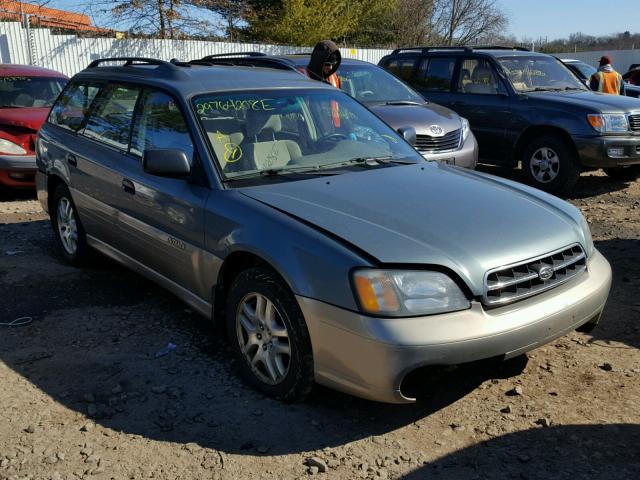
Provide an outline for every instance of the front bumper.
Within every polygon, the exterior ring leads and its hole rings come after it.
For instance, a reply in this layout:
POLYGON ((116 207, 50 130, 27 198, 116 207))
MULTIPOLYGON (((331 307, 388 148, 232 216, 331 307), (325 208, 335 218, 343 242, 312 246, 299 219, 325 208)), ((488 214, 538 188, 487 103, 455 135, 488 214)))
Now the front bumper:
POLYGON ((611 270, 608 261, 595 249, 588 263, 588 270, 570 281, 549 291, 504 307, 486 310, 477 302, 468 310, 446 314, 408 318, 384 319, 371 317, 339 308, 316 300, 298 296, 297 299, 307 322, 312 343, 316 381, 326 386, 368 399, 392 403, 411 403, 416 399, 406 397, 401 391, 401 384, 406 375, 419 367, 431 365, 455 365, 500 356, 511 358, 543 345, 600 316, 608 296, 611 283, 611 270))
POLYGON ((35 171, 37 170, 35 155, 0 155, 0 184, 12 187, 29 187, 34 186, 35 171))
POLYGON ((597 167, 604 168, 640 164, 640 135, 636 136, 622 136, 618 137, 614 136, 592 137, 574 137, 574 140, 581 164, 588 167, 597 167), (611 153, 610 149, 622 149, 622 152, 611 153))
POLYGON ((475 137, 471 131, 460 149, 455 151, 440 153, 431 153, 419 152, 426 160, 435 161, 442 163, 451 164, 462 167, 471 169, 475 169, 478 161, 478 145, 475 137))

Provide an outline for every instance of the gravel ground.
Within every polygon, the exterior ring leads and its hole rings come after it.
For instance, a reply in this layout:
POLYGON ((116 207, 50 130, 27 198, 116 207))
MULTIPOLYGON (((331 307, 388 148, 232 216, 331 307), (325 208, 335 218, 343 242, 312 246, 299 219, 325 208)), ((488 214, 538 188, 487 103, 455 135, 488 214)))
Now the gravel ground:
POLYGON ((614 266, 613 290, 600 327, 591 335, 575 333, 505 364, 478 364, 430 373, 425 379, 424 400, 409 407, 377 404, 319 388, 307 404, 287 405, 265 398, 237 381, 230 353, 206 322, 171 295, 146 280, 105 259, 85 271, 66 266, 56 251, 48 221, 31 193, 0 193, 0 283, 3 295, 0 311, 0 324, 28 315, 33 322, 22 326, 0 327, 0 479, 268 479, 320 478, 507 479, 639 479, 640 468, 640 183, 616 183, 598 171, 583 175, 578 193, 570 200, 587 214, 598 247, 614 266), (163 357, 155 357, 169 342, 178 347, 163 357))

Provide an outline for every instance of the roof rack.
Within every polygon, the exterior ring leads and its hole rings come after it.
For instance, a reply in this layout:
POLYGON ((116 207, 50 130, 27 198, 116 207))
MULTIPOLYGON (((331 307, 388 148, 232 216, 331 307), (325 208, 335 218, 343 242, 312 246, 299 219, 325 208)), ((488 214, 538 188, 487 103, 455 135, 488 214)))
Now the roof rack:
POLYGON ((508 46, 482 45, 474 45, 472 50, 501 50, 520 51, 524 51, 529 52, 530 50, 528 48, 516 46, 508 46))
POLYGON ((530 50, 524 47, 512 46, 477 45, 471 46, 444 46, 422 47, 418 47, 400 48, 393 50, 392 55, 395 54, 407 52, 416 52, 423 53, 437 51, 458 51, 471 52, 475 50, 503 50, 526 51, 530 50))
POLYGON ((461 46, 435 46, 433 47, 418 47, 400 48, 393 50, 392 54, 396 54, 406 52, 416 52, 425 53, 431 51, 448 51, 452 50, 465 51, 469 52, 473 50, 469 47, 461 46))
POLYGON ((189 61, 190 65, 203 65, 208 66, 217 65, 236 66, 259 67, 298 71, 297 70, 293 62, 283 58, 272 58, 274 57, 265 58, 266 54, 261 56, 245 57, 228 57, 206 56, 201 59, 189 61))
POLYGON ((176 64, 162 60, 140 57, 111 57, 109 58, 103 58, 94 60, 89 64, 87 68, 97 68, 101 63, 112 62, 126 62, 121 66, 126 67, 138 65, 154 65, 172 70, 176 70, 177 68, 176 64))
POLYGON ((202 60, 209 59, 229 57, 259 57, 266 56, 266 54, 261 52, 250 51, 248 52, 232 52, 217 54, 208 55, 202 58, 202 60))

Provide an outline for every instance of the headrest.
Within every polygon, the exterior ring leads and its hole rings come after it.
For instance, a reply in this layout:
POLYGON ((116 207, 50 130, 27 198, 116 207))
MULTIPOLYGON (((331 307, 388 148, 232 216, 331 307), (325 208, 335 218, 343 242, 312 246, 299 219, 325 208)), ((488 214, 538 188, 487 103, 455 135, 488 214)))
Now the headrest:
POLYGON ((274 133, 280 132, 282 128, 281 116, 277 114, 271 114, 263 112, 252 112, 247 115, 246 122, 247 120, 246 126, 248 138, 260 135, 263 131, 268 130, 274 133))
POLYGON ((488 81, 493 82, 493 73, 490 68, 484 67, 476 67, 473 72, 472 79, 475 83, 479 80, 488 81))

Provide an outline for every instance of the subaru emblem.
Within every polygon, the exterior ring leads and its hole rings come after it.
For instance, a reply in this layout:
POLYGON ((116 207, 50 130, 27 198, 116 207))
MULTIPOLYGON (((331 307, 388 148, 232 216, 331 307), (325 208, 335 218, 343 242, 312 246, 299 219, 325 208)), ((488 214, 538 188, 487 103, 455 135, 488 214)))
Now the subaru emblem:
POLYGON ((443 128, 437 125, 433 125, 429 127, 431 132, 434 136, 439 136, 443 134, 443 128))
POLYGON ((540 280, 545 281, 549 280, 552 276, 553 276, 554 272, 553 268, 549 266, 542 266, 538 271, 538 276, 540 280))

